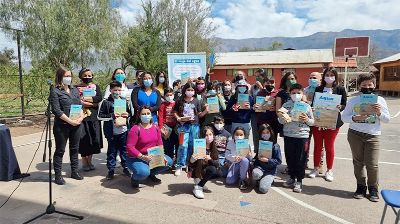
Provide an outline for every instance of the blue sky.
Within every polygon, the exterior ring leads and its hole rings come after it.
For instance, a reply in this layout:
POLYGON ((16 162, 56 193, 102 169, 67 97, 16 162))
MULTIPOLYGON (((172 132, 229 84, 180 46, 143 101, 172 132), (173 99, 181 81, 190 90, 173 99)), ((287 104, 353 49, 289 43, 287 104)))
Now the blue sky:
MULTIPOLYGON (((204 4, 208 7, 211 3, 212 12, 207 21, 211 22, 218 28, 215 34, 217 37, 238 39, 247 38, 272 37, 282 36, 289 37, 307 36, 319 31, 340 31, 344 29, 356 29, 360 30, 369 29, 400 29, 399 15, 400 7, 399 0, 204 0, 204 4)), ((136 16, 142 12, 140 4, 142 0, 111 0, 115 1, 114 6, 117 6, 125 25, 134 25, 136 16)), ((0 32, 0 49, 7 47, 15 48, 15 42, 6 37, 0 32)))

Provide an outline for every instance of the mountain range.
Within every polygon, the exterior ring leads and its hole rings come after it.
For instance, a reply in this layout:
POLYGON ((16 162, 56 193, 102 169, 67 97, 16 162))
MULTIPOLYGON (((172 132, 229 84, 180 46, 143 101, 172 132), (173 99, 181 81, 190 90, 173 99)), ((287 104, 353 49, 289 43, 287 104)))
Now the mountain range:
POLYGON ((378 59, 384 58, 400 52, 400 29, 390 30, 358 30, 346 29, 339 32, 318 32, 308 36, 300 37, 268 37, 258 38, 236 39, 229 39, 217 38, 218 45, 215 52, 227 52, 238 51, 242 48, 248 48, 253 49, 270 47, 273 42, 277 41, 283 44, 282 48, 285 49, 289 48, 296 49, 312 49, 333 48, 336 37, 370 36, 370 49, 372 49, 370 55, 375 54, 374 56, 378 59))

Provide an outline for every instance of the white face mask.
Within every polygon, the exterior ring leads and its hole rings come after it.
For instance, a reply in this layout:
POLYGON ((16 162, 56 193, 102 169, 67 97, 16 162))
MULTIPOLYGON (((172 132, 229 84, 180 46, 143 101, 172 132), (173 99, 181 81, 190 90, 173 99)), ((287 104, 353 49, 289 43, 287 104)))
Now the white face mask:
POLYGON ((214 127, 218 130, 220 131, 223 130, 224 126, 224 124, 214 124, 214 127))
POLYGON ((224 90, 226 91, 230 91, 232 88, 233 87, 226 85, 228 86, 224 86, 224 90))
POLYGON ((168 96, 165 98, 167 102, 173 102, 174 100, 174 96, 168 96))
POLYGON ((267 140, 269 140, 271 136, 270 134, 262 134, 262 139, 267 140))
POLYGON ((292 94, 291 97, 292 101, 297 102, 301 101, 301 100, 303 96, 302 94, 292 94))
POLYGON ((244 139, 244 136, 235 136, 236 141, 237 140, 244 139))
POLYGON ((62 83, 65 85, 71 85, 72 79, 72 77, 63 77, 62 83))
POLYGON ((159 83, 164 83, 165 82, 165 78, 164 77, 160 77, 159 79, 159 83))
POLYGON ((333 76, 331 77, 325 77, 324 79, 326 83, 331 84, 335 81, 335 77, 333 76))

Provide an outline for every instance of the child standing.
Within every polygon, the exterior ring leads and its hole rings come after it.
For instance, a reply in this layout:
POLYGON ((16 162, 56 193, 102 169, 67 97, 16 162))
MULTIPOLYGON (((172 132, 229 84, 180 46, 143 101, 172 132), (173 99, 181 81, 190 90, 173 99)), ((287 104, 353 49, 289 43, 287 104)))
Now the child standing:
POLYGON ((226 153, 226 158, 231 164, 229 168, 228 173, 226 179, 226 184, 231 185, 235 184, 239 181, 239 190, 245 190, 248 188, 248 184, 246 180, 251 158, 251 148, 249 144, 249 153, 246 157, 242 157, 237 155, 236 148, 236 141, 240 139, 245 139, 246 133, 245 129, 239 126, 235 129, 233 134, 234 138, 228 142, 226 153))
MULTIPOLYGON (((377 98, 377 103, 372 106, 375 115, 356 115, 356 108, 360 108, 360 96, 355 96, 348 101, 346 107, 342 113, 342 121, 350 123, 347 137, 352 153, 354 170, 354 174, 357 181, 357 189, 353 196, 354 198, 359 199, 366 197, 367 186, 368 186, 369 196, 369 200, 373 202, 379 202, 378 184, 379 186, 378 177, 379 169, 378 165, 379 151, 379 137, 381 134, 381 122, 388 123, 390 120, 390 116, 385 99, 379 96, 377 98), (372 119, 376 122, 367 123, 366 121, 372 119), (365 173, 364 166, 366 169, 366 175, 365 173)), ((363 74, 358 77, 357 81, 360 85, 360 92, 363 94, 373 94, 376 84, 376 77, 372 74, 363 74)))
POLYGON ((109 86, 110 86, 110 91, 111 93, 108 98, 102 101, 98 115, 98 119, 104 121, 104 130, 105 136, 108 142, 107 157, 107 163, 108 173, 106 177, 107 181, 113 179, 114 175, 114 171, 116 163, 116 159, 118 152, 121 160, 121 165, 123 168, 123 173, 128 176, 131 176, 130 172, 127 167, 126 162, 126 158, 127 154, 126 149, 126 142, 128 127, 127 125, 117 125, 114 120, 119 117, 125 118, 127 122, 131 112, 127 104, 127 111, 121 114, 114 113, 114 99, 121 99, 121 94, 123 90, 121 82, 116 81, 112 81, 109 86))
POLYGON ((191 155, 189 167, 190 165, 192 172, 192 176, 194 180, 195 185, 194 186, 193 193, 196 198, 203 199, 204 197, 203 190, 208 190, 205 186, 208 180, 220 176, 220 173, 218 161, 218 152, 217 148, 215 144, 215 138, 212 127, 206 126, 202 131, 201 137, 206 138, 206 155, 203 159, 193 155, 191 155))
POLYGON ((262 124, 259 129, 259 133, 260 139, 265 141, 269 141, 273 143, 272 154, 271 158, 261 157, 259 158, 257 153, 252 174, 253 180, 258 182, 257 183, 258 188, 261 193, 267 193, 271 186, 274 180, 275 176, 277 172, 277 166, 281 164, 282 160, 281 156, 281 152, 279 144, 277 144, 275 134, 271 126, 267 124, 262 124))
MULTIPOLYGON (((305 113, 300 114, 299 121, 293 121, 285 119, 282 117, 280 112, 278 112, 278 121, 283 124, 284 144, 284 148, 288 169, 289 178, 284 184, 285 187, 293 187, 293 192, 301 193, 302 189, 302 181, 305 175, 306 155, 308 149, 310 129, 309 126, 313 125, 314 121, 312 110, 308 104, 305 104, 306 109, 305 113)), ((289 88, 290 98, 282 107, 289 111, 288 113, 291 114, 295 102, 300 102, 303 97, 303 87, 299 84, 294 84, 289 88)))
POLYGON ((165 101, 161 103, 159 113, 158 112, 159 120, 158 125, 161 131, 165 153, 167 155, 171 158, 174 158, 176 151, 178 148, 178 136, 175 129, 176 127, 176 119, 173 112, 173 109, 175 105, 174 96, 174 91, 170 88, 164 89, 164 97, 165 101))
POLYGON ((179 134, 179 145, 177 154, 175 167, 176 167, 175 175, 178 176, 181 174, 182 168, 186 166, 188 157, 192 155, 193 149, 193 140, 199 137, 199 118, 202 118, 208 112, 207 108, 203 111, 201 111, 201 103, 195 97, 195 86, 192 82, 188 82, 183 86, 182 91, 183 94, 175 105, 174 108, 174 114, 178 123, 177 131, 179 134))
POLYGON ((216 146, 219 156, 219 164, 221 168, 221 174, 224 178, 225 177, 227 176, 228 168, 230 168, 226 166, 225 157, 226 150, 228 142, 232 138, 230 133, 224 128, 225 124, 224 118, 220 116, 215 116, 213 122, 214 142, 215 146, 216 146))

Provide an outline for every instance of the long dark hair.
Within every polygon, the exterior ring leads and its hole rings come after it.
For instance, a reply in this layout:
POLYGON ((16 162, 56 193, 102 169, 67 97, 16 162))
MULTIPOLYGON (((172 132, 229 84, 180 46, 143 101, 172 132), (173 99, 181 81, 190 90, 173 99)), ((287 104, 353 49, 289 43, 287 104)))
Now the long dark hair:
POLYGON ((69 71, 71 72, 71 77, 73 77, 72 71, 69 70, 63 67, 61 67, 57 69, 55 77, 55 85, 58 86, 62 86, 63 84, 63 78, 65 73, 69 71))
POLYGON ((142 89, 145 89, 144 81, 144 77, 147 73, 148 74, 150 75, 153 82, 151 86, 149 87, 152 89, 154 89, 154 83, 155 85, 154 81, 154 78, 151 72, 145 71, 142 72, 140 76, 141 76, 140 85, 142 89))
POLYGON ((322 77, 321 86, 324 87, 325 87, 327 83, 326 83, 324 79, 325 79, 326 74, 329 72, 333 73, 335 77, 335 81, 332 83, 332 87, 336 87, 338 84, 338 73, 335 68, 331 67, 330 68, 326 68, 323 73, 322 77))
POLYGON ((123 68, 116 68, 113 72, 111 79, 113 82, 115 79, 116 73, 118 70, 122 70, 125 74, 125 78, 124 83, 126 82, 126 77, 127 79, 125 71, 123 68))
POLYGON ((288 90, 286 89, 288 88, 286 83, 288 79, 288 78, 290 75, 294 75, 294 76, 297 81, 297 77, 295 73, 290 71, 288 73, 287 71, 283 77, 282 77, 280 85, 280 89, 284 90, 288 90))
POLYGON ((165 79, 164 83, 163 84, 163 89, 166 90, 164 89, 168 88, 168 78, 167 74, 163 71, 160 71, 156 73, 156 75, 155 82, 157 87, 160 83, 159 82, 159 78, 161 74, 163 74, 165 79))
MULTIPOLYGON (((196 85, 191 82, 187 82, 182 88, 182 94, 179 98, 177 103, 178 105, 178 111, 177 111, 180 116, 181 116, 184 108, 184 106, 186 94, 185 94, 187 89, 190 88, 191 88, 195 90, 196 85)), ((195 107, 195 115, 197 115, 197 110, 195 107)), ((195 95, 194 97, 193 95, 194 99, 196 99, 195 95)))
MULTIPOLYGON (((210 150, 210 156, 216 158, 214 157, 218 157, 218 151, 215 144, 215 140, 212 143, 211 141, 209 152, 210 150)), ((209 126, 206 126, 202 129, 200 137, 203 138, 205 138, 206 134, 207 131, 211 131, 213 134, 214 138, 215 138, 215 134, 213 128, 209 126)))
POLYGON ((206 90, 206 81, 204 77, 198 77, 196 80, 196 85, 195 92, 198 96, 199 95, 203 94, 206 90), (197 82, 199 81, 204 81, 205 88, 200 92, 197 88, 197 82))
POLYGON ((235 128, 232 134, 232 135, 234 139, 235 133, 235 132, 239 130, 243 131, 244 135, 246 136, 247 135, 246 130, 241 126, 239 126, 235 128))
POLYGON ((262 132, 267 129, 270 132, 271 136, 269 140, 267 141, 272 141, 274 145, 275 143, 276 145, 277 141, 276 134, 274 132, 272 128, 269 124, 265 123, 266 124, 262 124, 259 128, 259 135, 261 140, 261 138, 262 132))

